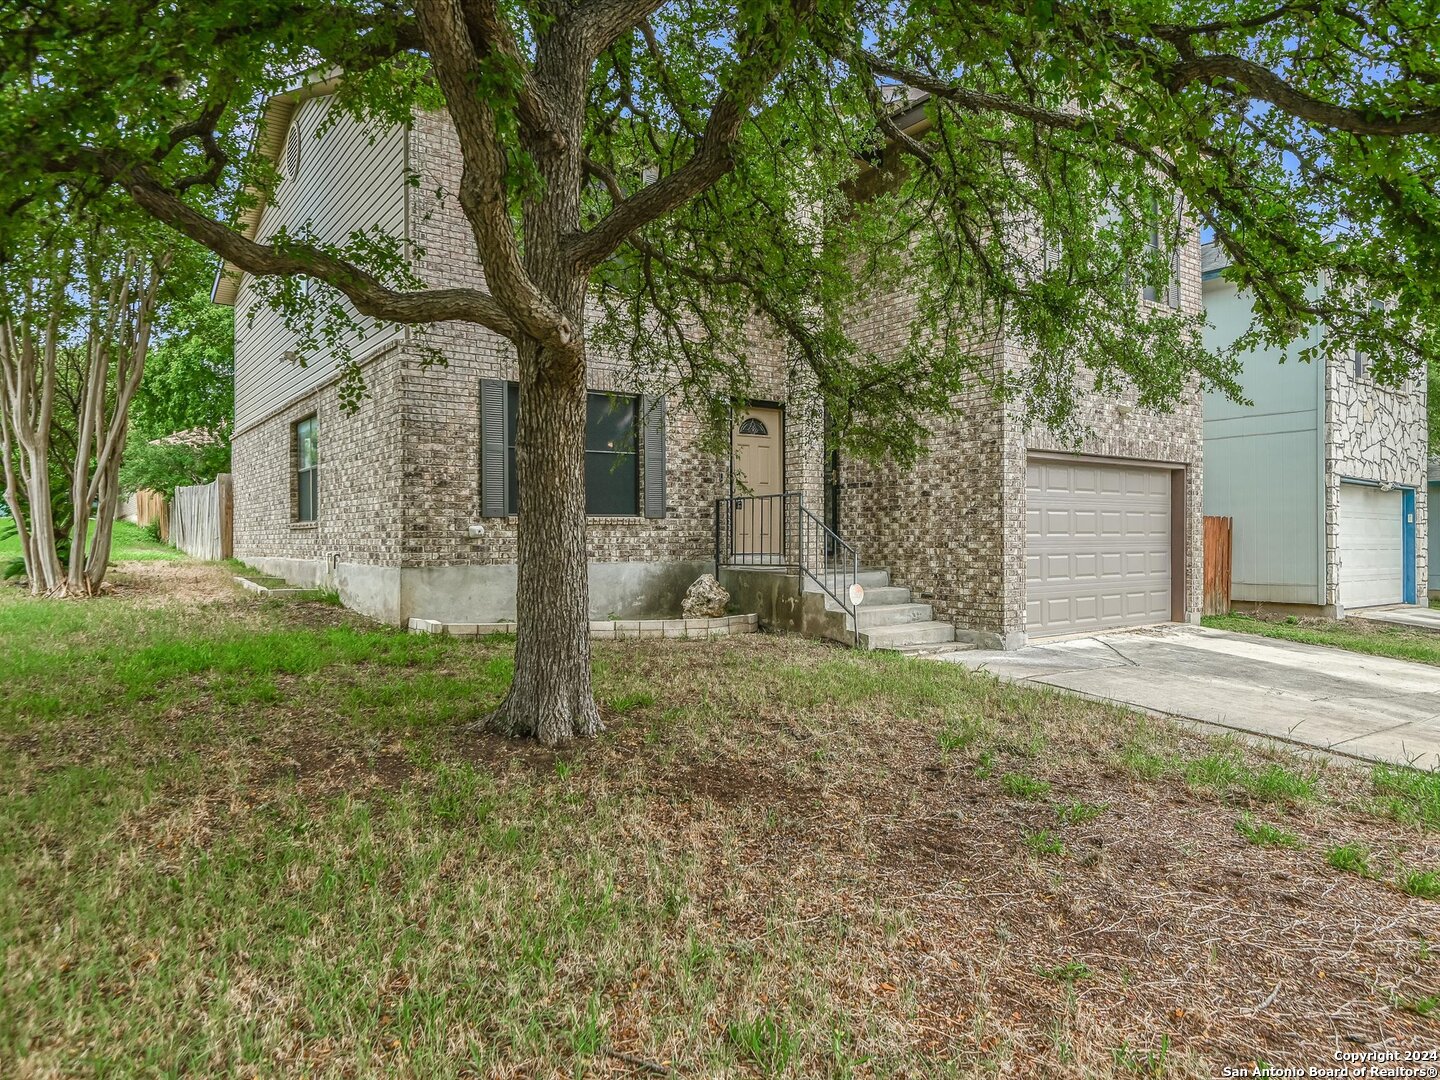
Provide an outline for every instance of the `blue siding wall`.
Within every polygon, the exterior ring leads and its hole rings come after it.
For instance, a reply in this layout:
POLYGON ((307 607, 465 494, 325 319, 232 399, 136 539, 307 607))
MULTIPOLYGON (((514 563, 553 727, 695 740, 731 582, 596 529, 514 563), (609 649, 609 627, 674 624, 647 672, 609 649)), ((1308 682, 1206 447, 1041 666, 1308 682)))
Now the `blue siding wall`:
MULTIPOLYGON (((1241 383, 1248 404, 1236 403, 1218 393, 1205 396, 1204 514, 1233 517, 1232 598, 1236 600, 1324 604, 1323 518, 1321 440, 1323 395, 1319 368, 1293 359, 1281 350, 1260 349, 1244 356, 1241 383)), ((1250 324, 1250 302, 1225 281, 1206 281, 1207 347, 1218 350, 1232 343, 1250 324)))

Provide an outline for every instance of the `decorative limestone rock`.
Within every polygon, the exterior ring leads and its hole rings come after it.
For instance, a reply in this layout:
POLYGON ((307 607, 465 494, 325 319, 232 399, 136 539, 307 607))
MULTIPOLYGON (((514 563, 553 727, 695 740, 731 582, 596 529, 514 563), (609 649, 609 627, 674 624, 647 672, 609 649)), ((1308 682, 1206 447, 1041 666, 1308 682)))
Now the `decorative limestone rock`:
POLYGON ((722 586, 714 575, 706 574, 696 580, 688 589, 682 601, 682 613, 685 618, 716 618, 725 615, 730 599, 728 591, 722 586))

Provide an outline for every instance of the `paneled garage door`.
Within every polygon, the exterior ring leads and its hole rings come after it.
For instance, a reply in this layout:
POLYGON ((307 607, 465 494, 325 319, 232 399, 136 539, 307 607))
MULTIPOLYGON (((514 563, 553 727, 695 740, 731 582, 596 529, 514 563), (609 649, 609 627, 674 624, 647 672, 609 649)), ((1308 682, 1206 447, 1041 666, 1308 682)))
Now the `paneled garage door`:
POLYGON ((1339 546, 1339 601, 1348 608, 1401 603, 1403 599, 1403 492, 1396 490, 1384 493, 1379 488, 1342 482, 1340 489, 1339 546))
POLYGON ((1027 633, 1036 637, 1163 622, 1171 619, 1171 471, 1153 467, 1032 460, 1027 467, 1027 633))

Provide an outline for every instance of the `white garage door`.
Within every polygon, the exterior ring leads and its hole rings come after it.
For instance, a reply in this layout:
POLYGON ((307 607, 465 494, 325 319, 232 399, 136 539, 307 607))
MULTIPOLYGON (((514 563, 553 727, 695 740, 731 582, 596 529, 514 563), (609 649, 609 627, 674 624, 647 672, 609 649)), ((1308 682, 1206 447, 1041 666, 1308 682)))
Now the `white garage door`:
POLYGON ((1342 483, 1340 489, 1339 546, 1339 601, 1348 608, 1401 603, 1403 586, 1402 556, 1403 546, 1403 493, 1399 491, 1384 492, 1375 487, 1342 483))
POLYGON ((1027 633, 1036 637, 1162 622, 1171 620, 1171 473, 1161 468, 1035 460, 1027 467, 1027 633))

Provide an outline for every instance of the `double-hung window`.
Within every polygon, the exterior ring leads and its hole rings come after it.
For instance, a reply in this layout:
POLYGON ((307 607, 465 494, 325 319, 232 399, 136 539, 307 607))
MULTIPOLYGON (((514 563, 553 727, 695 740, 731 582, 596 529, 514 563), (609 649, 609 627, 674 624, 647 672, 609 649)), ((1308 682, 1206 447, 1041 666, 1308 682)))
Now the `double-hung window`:
MULTIPOLYGON (((640 514, 640 450, 638 432, 640 401, 638 397, 591 391, 587 398, 584 475, 587 514, 594 516, 634 516, 640 514)), ((512 382, 505 385, 504 454, 506 514, 514 515, 519 512, 517 455, 516 451, 519 403, 518 384, 512 382)))
MULTIPOLYGON (((594 516, 666 518, 666 399, 663 395, 639 396, 592 391, 587 396, 584 450, 584 479, 587 514, 594 516)), ((491 378, 480 379, 480 514, 485 517, 516 515, 520 512, 517 457, 519 394, 517 383, 491 378)))
POLYGON ((294 429, 296 480, 295 521, 304 523, 317 521, 318 495, 318 432, 316 416, 312 415, 297 422, 294 429))

